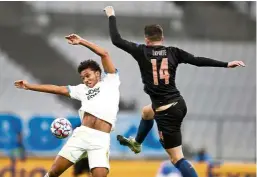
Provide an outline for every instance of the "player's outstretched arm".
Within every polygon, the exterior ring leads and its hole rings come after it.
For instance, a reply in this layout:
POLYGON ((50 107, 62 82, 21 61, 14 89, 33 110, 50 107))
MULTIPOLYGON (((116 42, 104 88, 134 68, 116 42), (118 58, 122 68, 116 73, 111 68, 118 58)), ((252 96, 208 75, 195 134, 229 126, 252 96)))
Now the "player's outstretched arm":
POLYGON ((177 52, 176 52, 180 62, 183 63, 188 63, 196 66, 203 67, 217 67, 234 68, 239 66, 244 67, 245 67, 245 65, 243 61, 237 61, 225 62, 212 59, 204 57, 196 57, 193 55, 189 53, 177 48, 177 52))
POLYGON ((102 64, 105 71, 105 72, 110 73, 115 73, 116 71, 116 70, 109 54, 106 50, 99 46, 93 43, 86 40, 75 34, 72 34, 65 37, 68 41, 69 44, 76 45, 81 45, 86 47, 101 57, 102 64))
POLYGON ((115 12, 112 6, 108 6, 104 8, 104 10, 109 20, 109 30, 112 43, 117 47, 131 54, 133 52, 137 50, 137 44, 126 40, 121 37, 117 28, 116 21, 115 12))
POLYGON ((69 95, 69 91, 67 87, 65 86, 48 85, 31 84, 24 80, 17 80, 19 81, 15 81, 14 84, 17 88, 22 89, 36 91, 40 92, 44 92, 48 93, 57 94, 65 96, 69 96, 67 97, 71 96, 69 95))

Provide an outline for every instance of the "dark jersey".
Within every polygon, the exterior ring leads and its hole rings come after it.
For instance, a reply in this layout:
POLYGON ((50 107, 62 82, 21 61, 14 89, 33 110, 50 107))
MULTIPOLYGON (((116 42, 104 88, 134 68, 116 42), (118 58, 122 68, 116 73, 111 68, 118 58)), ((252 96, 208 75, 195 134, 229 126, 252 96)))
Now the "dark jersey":
POLYGON ((183 63, 187 63, 198 66, 226 67, 227 67, 228 63, 215 60, 203 57, 197 57, 176 47, 154 46, 147 46, 143 44, 138 44, 122 39, 117 29, 115 16, 111 16, 109 19, 109 23, 110 33, 111 39, 114 45, 123 50, 131 54, 138 63, 140 69, 141 75, 142 80, 144 85, 144 91, 150 96, 152 103, 154 107, 158 107, 170 103, 174 98, 180 97, 180 93, 176 87, 175 81, 176 71, 178 64, 183 63))

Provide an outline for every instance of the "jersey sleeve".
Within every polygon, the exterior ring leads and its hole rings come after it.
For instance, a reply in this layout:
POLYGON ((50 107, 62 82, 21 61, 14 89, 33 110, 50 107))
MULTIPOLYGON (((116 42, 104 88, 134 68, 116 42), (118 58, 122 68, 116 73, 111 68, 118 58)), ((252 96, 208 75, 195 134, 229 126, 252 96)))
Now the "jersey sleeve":
POLYGON ((181 49, 177 48, 175 48, 175 53, 178 60, 179 65, 181 63, 189 63, 187 62, 191 60, 194 59, 194 55, 192 55, 192 54, 185 51, 181 49))
POLYGON ((84 89, 84 84, 80 84, 76 86, 74 86, 68 85, 67 87, 69 91, 69 94, 72 99, 75 99, 81 101, 83 94, 83 89, 84 91, 83 87, 84 89))
POLYGON ((118 86, 120 85, 120 81, 118 69, 117 71, 117 68, 115 73, 105 73, 105 75, 104 79, 103 79, 105 83, 110 84, 112 84, 114 86, 118 86))
POLYGON ((196 57, 193 55, 181 49, 177 48, 176 49, 176 55, 178 59, 178 63, 186 63, 200 67, 227 67, 228 65, 228 63, 226 62, 216 60, 204 57, 196 57))
POLYGON ((128 41, 128 40, 123 39, 119 33, 118 29, 117 28, 116 21, 116 17, 114 16, 110 16, 109 19, 109 30, 111 39, 113 44, 117 47, 133 55, 138 52, 139 48, 140 45, 136 43, 128 41))

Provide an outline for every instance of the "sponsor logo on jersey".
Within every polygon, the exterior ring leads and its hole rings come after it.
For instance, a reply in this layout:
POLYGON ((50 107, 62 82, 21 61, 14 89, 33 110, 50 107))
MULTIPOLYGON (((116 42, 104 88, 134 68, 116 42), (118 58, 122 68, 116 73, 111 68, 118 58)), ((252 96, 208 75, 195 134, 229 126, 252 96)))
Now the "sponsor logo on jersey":
POLYGON ((100 87, 96 88, 88 90, 88 93, 86 93, 87 97, 88 101, 89 100, 93 98, 99 93, 100 93, 100 87))

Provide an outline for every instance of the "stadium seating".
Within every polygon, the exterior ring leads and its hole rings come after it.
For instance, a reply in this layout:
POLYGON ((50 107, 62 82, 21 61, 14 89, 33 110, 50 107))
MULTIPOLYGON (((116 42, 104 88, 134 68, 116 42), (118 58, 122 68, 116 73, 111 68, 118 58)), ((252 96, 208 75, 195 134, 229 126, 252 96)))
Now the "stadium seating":
POLYGON ((116 2, 99 2, 95 2, 93 1, 85 3, 86 2, 80 1, 75 3, 71 2, 52 2, 50 3, 46 1, 45 2, 41 1, 37 1, 33 2, 26 2, 28 3, 38 11, 40 12, 69 13, 79 13, 95 15, 102 14, 101 7, 102 9, 108 5, 111 5, 115 7, 118 14, 122 15, 135 16, 157 16, 163 17, 176 16, 178 17, 182 15, 182 12, 174 3, 170 2, 154 2, 154 1, 150 3, 145 1, 137 2, 132 3, 124 1, 116 2), (123 8, 118 8, 121 7, 123 8), (118 10, 121 9, 123 10, 118 10))
POLYGON ((76 113, 73 109, 66 105, 58 99, 55 95, 51 95, 42 93, 36 93, 36 92, 20 90, 15 88, 13 83, 16 80, 24 79, 32 83, 38 83, 37 79, 33 78, 28 72, 15 63, 10 60, 7 55, 0 51, 0 68, 1 72, 0 81, 1 82, 0 87, 0 112, 15 113, 19 115, 24 117, 29 116, 33 114, 51 115, 60 116, 70 114, 74 114, 76 113))

